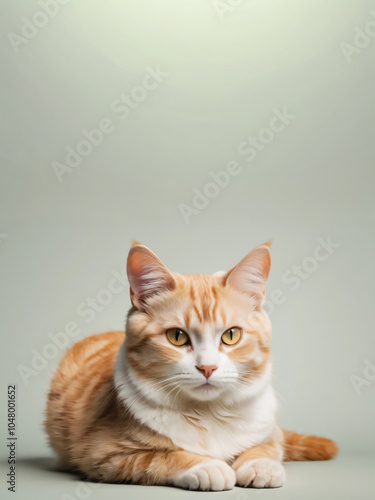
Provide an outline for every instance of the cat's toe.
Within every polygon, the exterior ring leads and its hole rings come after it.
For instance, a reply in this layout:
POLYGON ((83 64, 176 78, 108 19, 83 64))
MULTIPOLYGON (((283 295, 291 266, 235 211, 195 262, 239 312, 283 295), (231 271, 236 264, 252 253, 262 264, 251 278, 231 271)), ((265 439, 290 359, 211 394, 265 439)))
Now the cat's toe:
POLYGON ((266 458, 260 458, 245 462, 236 472, 236 483, 238 486, 259 488, 275 488, 280 487, 284 484, 286 475, 285 474, 285 470, 282 464, 278 461, 266 458))
POLYGON ((229 490, 234 487, 236 480, 236 475, 232 468, 224 462, 220 460, 213 459, 208 461, 202 462, 194 466, 180 474, 172 481, 174 485, 185 489, 207 491, 218 491, 229 490))

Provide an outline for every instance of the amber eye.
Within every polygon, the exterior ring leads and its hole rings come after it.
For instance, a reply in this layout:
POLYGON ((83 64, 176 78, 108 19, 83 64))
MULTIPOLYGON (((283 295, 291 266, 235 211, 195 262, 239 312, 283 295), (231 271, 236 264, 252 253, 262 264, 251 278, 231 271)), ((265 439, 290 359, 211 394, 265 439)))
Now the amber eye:
POLYGON ((229 345, 233 345, 237 343, 240 340, 241 336, 241 331, 238 327, 234 327, 229 329, 222 334, 221 339, 223 343, 229 345))
POLYGON ((190 341, 188 335, 182 330, 178 328, 171 328, 173 329, 168 329, 166 333, 168 340, 174 345, 178 346, 182 346, 189 343, 190 341))

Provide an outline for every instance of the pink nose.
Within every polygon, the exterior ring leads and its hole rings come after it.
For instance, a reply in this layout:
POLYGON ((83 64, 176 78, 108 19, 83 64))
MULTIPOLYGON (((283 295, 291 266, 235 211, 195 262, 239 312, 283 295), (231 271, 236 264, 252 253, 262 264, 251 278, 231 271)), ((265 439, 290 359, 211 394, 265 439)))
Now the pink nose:
POLYGON ((212 374, 218 367, 215 365, 201 365, 200 367, 196 366, 197 370, 199 371, 208 379, 212 374))

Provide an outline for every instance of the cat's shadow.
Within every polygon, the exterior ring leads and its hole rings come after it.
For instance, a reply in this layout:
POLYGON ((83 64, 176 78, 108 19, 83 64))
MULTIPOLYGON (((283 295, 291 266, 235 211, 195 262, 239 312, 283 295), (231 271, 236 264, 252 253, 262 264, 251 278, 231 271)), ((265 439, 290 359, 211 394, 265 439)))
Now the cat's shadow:
MULTIPOLYGON (((61 466, 56 458, 50 457, 32 457, 26 458, 17 459, 17 463, 16 466, 26 469, 30 472, 34 471, 39 473, 42 472, 56 474, 65 480, 74 481, 79 481, 88 483, 103 484, 129 484, 135 486, 130 482, 125 481, 120 483, 109 483, 98 481, 83 474, 79 471, 72 469, 68 469, 61 466)), ((7 464, 6 460, 1 460, 0 464, 7 464)))

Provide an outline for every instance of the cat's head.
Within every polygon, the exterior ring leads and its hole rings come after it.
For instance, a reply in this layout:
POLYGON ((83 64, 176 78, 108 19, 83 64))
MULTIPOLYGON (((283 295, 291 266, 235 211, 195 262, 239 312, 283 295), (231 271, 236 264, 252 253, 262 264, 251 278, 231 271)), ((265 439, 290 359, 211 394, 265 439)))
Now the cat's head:
POLYGON ((146 247, 137 242, 130 249, 127 266, 131 298, 133 306, 128 315, 126 330, 126 352, 128 368, 132 378, 148 398, 169 401, 174 398, 189 400, 226 400, 228 404, 256 394, 269 376, 271 329, 269 319, 262 306, 265 295, 265 287, 270 268, 270 243, 263 244, 248 254, 231 271, 212 274, 182 275, 170 272, 157 256, 146 247))

